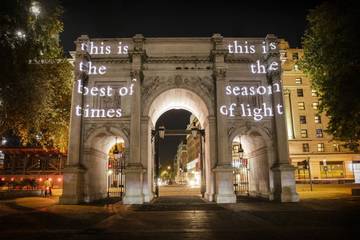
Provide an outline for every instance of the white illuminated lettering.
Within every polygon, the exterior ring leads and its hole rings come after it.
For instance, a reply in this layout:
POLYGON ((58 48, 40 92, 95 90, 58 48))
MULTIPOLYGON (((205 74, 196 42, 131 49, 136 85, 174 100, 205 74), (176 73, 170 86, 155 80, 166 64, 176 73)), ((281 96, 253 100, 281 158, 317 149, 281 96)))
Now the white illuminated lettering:
POLYGON ((233 47, 230 43, 228 46, 229 53, 235 53, 233 51, 233 47))
POLYGON ((276 43, 272 42, 269 44, 271 50, 275 50, 276 48, 276 43))
POLYGON ((81 108, 78 104, 76 107, 76 114, 75 112, 76 116, 81 116, 81 108))
POLYGON ((262 53, 265 54, 267 53, 266 49, 266 45, 264 44, 266 44, 264 40, 262 43, 262 53))
POLYGON ((278 70, 278 66, 279 66, 277 62, 272 62, 269 67, 269 71, 274 71, 278 70))
POLYGON ((227 95, 231 95, 231 85, 230 87, 229 85, 225 87, 226 91, 225 94, 227 95))
POLYGON ((234 116, 233 111, 234 111, 234 107, 236 107, 236 105, 237 104, 234 103, 230 104, 229 111, 230 112, 229 116, 232 116, 230 117, 234 116))
POLYGON ((281 115, 283 114, 283 109, 282 111, 283 106, 281 104, 277 104, 277 110, 278 114, 282 114, 281 115))
POLYGON ((104 66, 100 66, 98 70, 99 74, 102 75, 106 73, 106 67, 104 66))
POLYGON ((251 71, 252 73, 256 73, 265 74, 266 72, 266 70, 265 65, 261 64, 259 59, 258 61, 257 59, 256 64, 252 64, 250 65, 251 67, 251 71))
POLYGON ((92 87, 90 91, 90 93, 92 96, 96 96, 97 95, 99 90, 98 89, 97 87, 92 87))
POLYGON ((228 114, 227 107, 224 105, 222 105, 219 110, 220 110, 220 112, 221 114, 226 116, 228 114))
POLYGON ((264 86, 260 86, 257 88, 257 92, 259 95, 263 95, 267 92, 265 87, 264 86))

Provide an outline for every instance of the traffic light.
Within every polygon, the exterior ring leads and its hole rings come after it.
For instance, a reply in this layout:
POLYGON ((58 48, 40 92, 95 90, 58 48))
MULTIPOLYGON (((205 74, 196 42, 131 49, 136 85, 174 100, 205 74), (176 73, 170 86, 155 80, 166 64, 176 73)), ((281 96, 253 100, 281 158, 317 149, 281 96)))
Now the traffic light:
POLYGON ((305 169, 309 169, 309 162, 306 160, 304 160, 303 159, 302 164, 304 168, 305 169))

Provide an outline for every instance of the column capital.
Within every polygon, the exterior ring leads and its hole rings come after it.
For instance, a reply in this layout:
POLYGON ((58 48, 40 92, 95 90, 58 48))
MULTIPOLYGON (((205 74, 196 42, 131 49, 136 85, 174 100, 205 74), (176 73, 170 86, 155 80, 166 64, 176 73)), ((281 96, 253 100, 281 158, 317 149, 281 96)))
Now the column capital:
POLYGON ((225 80, 226 76, 226 70, 228 70, 224 67, 220 68, 215 68, 213 72, 213 75, 216 80, 217 81, 221 80, 225 80))
POLYGON ((217 49, 217 46, 221 46, 223 42, 223 37, 222 35, 218 33, 214 33, 211 38, 211 42, 212 41, 214 45, 214 49, 217 49))

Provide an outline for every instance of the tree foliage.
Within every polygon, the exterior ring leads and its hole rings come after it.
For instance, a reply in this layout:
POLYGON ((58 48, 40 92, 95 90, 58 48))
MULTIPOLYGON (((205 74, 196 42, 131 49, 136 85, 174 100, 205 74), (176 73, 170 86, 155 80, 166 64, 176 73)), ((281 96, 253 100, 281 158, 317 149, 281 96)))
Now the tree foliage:
POLYGON ((357 6, 356 1, 336 1, 334 2, 326 2, 320 5, 309 13, 307 17, 308 27, 303 38, 304 58, 302 62, 302 69, 311 77, 313 88, 319 92, 320 98, 320 111, 324 111, 329 118, 328 132, 333 135, 335 139, 345 141, 346 145, 356 151, 360 138, 360 39, 360 32, 358 26, 360 22, 360 10, 357 6))
POLYGON ((11 134, 19 137, 23 145, 40 145, 46 147, 54 147, 66 151, 71 95, 72 65, 65 58, 58 39, 59 34, 63 29, 63 24, 61 20, 62 8, 56 1, 36 1, 42 11, 37 17, 29 10, 34 2, 29 0, 7 0, 2 2, 3 7, 1 11, 0 20, 0 99, 1 103, 0 107, 1 121, 0 135, 11 134))

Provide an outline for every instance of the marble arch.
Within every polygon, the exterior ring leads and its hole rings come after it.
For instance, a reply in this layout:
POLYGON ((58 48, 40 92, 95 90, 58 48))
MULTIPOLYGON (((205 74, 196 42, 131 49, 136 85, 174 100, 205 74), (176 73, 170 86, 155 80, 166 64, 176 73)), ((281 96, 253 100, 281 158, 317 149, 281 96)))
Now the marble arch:
MULTIPOLYGON (((254 185, 254 195, 258 195, 282 202, 299 201, 295 188, 294 171, 289 162, 287 139, 284 115, 277 115, 257 123, 248 118, 237 115, 230 118, 219 113, 219 105, 237 101, 249 101, 245 99, 233 99, 223 93, 228 84, 243 85, 256 84, 265 85, 274 80, 281 84, 280 74, 253 74, 249 69, 249 63, 255 63, 259 58, 266 64, 275 61, 280 62, 279 50, 268 47, 279 40, 271 33, 264 38, 225 38, 218 34, 208 37, 172 38, 146 38, 139 33, 131 38, 93 38, 83 35, 77 39, 74 63, 75 68, 74 77, 67 166, 64 171, 64 192, 60 199, 62 204, 73 204, 93 201, 104 197, 103 168, 101 160, 110 147, 115 136, 121 137, 128 148, 125 173, 126 183, 123 204, 140 204, 151 201, 154 197, 152 183, 152 146, 150 134, 156 120, 165 111, 174 108, 182 108, 190 111, 197 116, 206 132, 205 156, 206 160, 206 199, 220 203, 230 203, 236 201, 233 185, 232 157, 229 150, 234 137, 240 134, 247 143, 247 148, 254 152, 257 146, 263 146, 259 170, 253 177, 258 184, 254 185), (77 83, 79 79, 90 86, 111 86, 116 89, 126 86, 134 89, 133 94, 119 98, 111 95, 106 97, 80 95, 77 91, 77 83), (87 118, 79 115, 76 106, 98 109, 121 109, 121 117, 110 117, 87 118), (258 49, 267 48, 270 53, 265 56, 259 53, 253 54, 235 54, 228 51, 227 46, 235 41, 251 43, 258 49), (84 46, 90 42, 94 45, 103 44, 114 50, 108 54, 90 54, 84 46), (79 69, 80 63, 91 62, 91 66, 103 67, 103 74, 89 74, 79 69), (119 41, 129 50, 125 53, 117 51, 119 41), (99 181, 93 181, 97 177, 99 181)), ((255 103, 264 103, 274 108, 283 102, 282 94, 268 96, 258 96, 255 103)), ((112 111, 106 111, 111 116, 112 111)))

